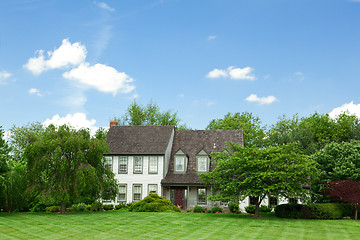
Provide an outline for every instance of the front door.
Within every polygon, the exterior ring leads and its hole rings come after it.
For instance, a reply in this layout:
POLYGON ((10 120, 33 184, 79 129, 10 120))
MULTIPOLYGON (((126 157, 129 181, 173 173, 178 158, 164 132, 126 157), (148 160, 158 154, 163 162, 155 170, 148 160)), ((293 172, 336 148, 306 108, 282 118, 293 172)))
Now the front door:
POLYGON ((179 206, 180 206, 181 209, 185 208, 184 207, 185 192, 185 188, 175 188, 174 191, 174 205, 179 206))

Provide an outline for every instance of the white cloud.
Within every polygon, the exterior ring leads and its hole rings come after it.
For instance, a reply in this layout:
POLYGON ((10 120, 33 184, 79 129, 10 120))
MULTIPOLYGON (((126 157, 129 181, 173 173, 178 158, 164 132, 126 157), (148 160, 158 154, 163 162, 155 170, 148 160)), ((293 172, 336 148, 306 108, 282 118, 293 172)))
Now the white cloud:
POLYGON ((219 69, 215 69, 209 72, 207 75, 208 78, 221 78, 221 77, 225 78, 230 77, 231 79, 238 80, 254 80, 257 78, 251 74, 253 72, 253 68, 249 67, 240 68, 236 68, 232 66, 231 66, 226 69, 227 70, 219 69))
POLYGON ((33 74, 38 75, 47 70, 54 69, 66 68, 67 67, 76 66, 85 61, 87 53, 86 47, 78 42, 71 44, 68 39, 64 39, 61 46, 57 49, 52 52, 47 52, 48 58, 46 61, 43 50, 37 50, 37 56, 29 59, 27 63, 23 66, 27 69, 30 70, 33 74))
POLYGON ((113 12, 115 11, 115 9, 111 7, 107 4, 104 2, 98 2, 94 1, 94 5, 95 4, 99 7, 105 10, 107 10, 113 12))
POLYGON ((214 35, 210 35, 209 37, 208 35, 208 40, 213 40, 217 38, 218 37, 214 35))
POLYGON ((206 106, 209 107, 216 104, 216 102, 214 101, 207 101, 206 106))
POLYGON ((104 65, 99 63, 92 66, 88 63, 82 63, 76 68, 64 73, 63 77, 67 79, 76 81, 81 84, 85 86, 97 89, 99 91, 107 93, 113 93, 115 96, 118 91, 128 93, 136 88, 131 84, 134 80, 123 72, 118 72, 115 68, 104 65))
POLYGON ((331 118, 335 118, 339 115, 343 113, 348 113, 352 115, 356 115, 359 119, 360 117, 360 104, 354 104, 352 100, 350 103, 346 103, 339 107, 333 109, 329 114, 329 115, 331 118))
POLYGON ((270 104, 276 101, 278 101, 278 100, 275 96, 259 97, 255 94, 252 94, 245 99, 245 100, 249 102, 255 102, 261 105, 268 104, 270 104))
POLYGON ((43 94, 41 94, 39 89, 34 88, 30 88, 32 89, 29 89, 28 93, 31 95, 43 96, 41 95, 43 94))
POLYGON ((90 130, 91 135, 94 135, 98 129, 99 128, 95 126, 96 120, 94 119, 88 120, 86 115, 87 114, 78 112, 79 113, 71 114, 67 114, 65 117, 61 117, 57 114, 52 117, 52 119, 47 118, 43 123, 44 126, 48 126, 52 124, 56 126, 60 126, 66 124, 67 124, 73 127, 78 130, 78 129, 85 128, 89 128, 90 130))
POLYGON ((183 98, 185 95, 182 93, 178 95, 178 97, 183 98))
POLYGON ((4 83, 2 84, 6 83, 5 81, 12 76, 12 74, 4 70, 0 72, 0 84, 4 83))
POLYGON ((231 79, 240 80, 255 80, 255 77, 249 74, 251 74, 253 70, 251 67, 240 68, 236 68, 232 66, 228 68, 229 74, 231 78, 231 79))
POLYGON ((305 78, 303 73, 301 72, 295 72, 294 75, 297 80, 301 82, 304 81, 305 78))
POLYGON ((207 74, 208 79, 209 78, 217 78, 224 77, 224 78, 228 76, 227 72, 224 70, 219 69, 215 69, 211 71, 207 74))

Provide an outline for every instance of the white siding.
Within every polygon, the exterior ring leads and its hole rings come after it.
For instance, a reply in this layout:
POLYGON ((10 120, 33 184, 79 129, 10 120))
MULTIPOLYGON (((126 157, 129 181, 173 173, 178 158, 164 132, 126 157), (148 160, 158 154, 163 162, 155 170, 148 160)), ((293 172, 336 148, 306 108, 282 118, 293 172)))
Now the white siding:
POLYGON ((141 174, 137 173, 133 173, 134 160, 134 156, 128 156, 128 169, 127 174, 118 174, 118 163, 117 158, 114 158, 113 163, 113 171, 115 174, 115 178, 119 184, 127 184, 127 202, 133 202, 133 184, 142 184, 142 199, 148 195, 148 184, 157 184, 157 189, 158 195, 161 195, 161 180, 163 179, 164 165, 164 156, 158 156, 158 174, 149 174, 148 171, 149 156, 143 156, 143 173, 141 174))

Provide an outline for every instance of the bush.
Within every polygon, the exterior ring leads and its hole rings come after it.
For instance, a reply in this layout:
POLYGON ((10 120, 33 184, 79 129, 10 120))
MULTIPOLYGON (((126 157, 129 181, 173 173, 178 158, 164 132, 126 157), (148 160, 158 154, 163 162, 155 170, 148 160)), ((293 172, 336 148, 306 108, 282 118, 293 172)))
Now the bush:
POLYGON ((262 204, 259 208, 259 212, 271 212, 272 211, 272 207, 267 206, 263 205, 262 204))
POLYGON ((230 202, 228 205, 230 212, 235 213, 239 212, 239 203, 234 202, 230 202))
POLYGON ((101 202, 94 202, 96 203, 92 203, 90 209, 91 212, 99 211, 102 210, 103 207, 101 202))
POLYGON ((275 207, 275 215, 276 217, 285 218, 293 218, 297 219, 302 218, 310 218, 309 213, 307 214, 304 213, 308 212, 305 205, 297 204, 282 204, 275 207))
POLYGON ((347 208, 346 204, 332 203, 325 203, 321 204, 313 204, 309 205, 309 207, 311 211, 312 218, 317 219, 340 219, 344 217, 352 215, 351 208, 350 211, 350 215, 349 212, 349 208, 347 208))
POLYGON ((156 194, 150 194, 150 195, 146 197, 142 200, 134 203, 127 209, 132 212, 161 212, 170 211, 181 212, 180 208, 171 203, 171 201, 163 197, 161 197, 156 194))
POLYGON ((193 210, 195 214, 196 213, 205 213, 205 209, 201 206, 195 206, 193 210))
POLYGON ((58 206, 48 206, 50 207, 46 207, 46 212, 59 212, 60 211, 60 207, 58 206))
POLYGON ((192 209, 186 209, 186 212, 192 212, 192 209))
POLYGON ((126 208, 126 203, 120 203, 117 205, 115 205, 115 209, 117 210, 121 209, 126 208))
POLYGON ((254 214, 255 212, 256 206, 254 205, 250 205, 246 207, 245 206, 245 210, 247 213, 254 214))
POLYGON ((209 213, 214 213, 221 212, 222 214, 223 210, 221 207, 217 206, 214 207, 210 209, 212 210, 208 210, 209 213))
POLYGON ((77 204, 73 204, 72 206, 72 210, 76 212, 79 212, 90 211, 91 207, 91 205, 88 205, 84 203, 79 203, 77 204))
POLYGON ((110 204, 104 204, 103 206, 103 210, 107 211, 110 210, 114 210, 114 205, 110 204))

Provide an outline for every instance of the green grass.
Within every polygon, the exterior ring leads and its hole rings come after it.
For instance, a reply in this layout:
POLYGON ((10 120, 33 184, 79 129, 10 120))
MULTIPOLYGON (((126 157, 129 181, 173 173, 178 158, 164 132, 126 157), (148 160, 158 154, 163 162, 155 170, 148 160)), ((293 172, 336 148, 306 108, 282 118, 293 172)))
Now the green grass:
POLYGON ((328 239, 359 239, 360 233, 360 221, 338 220, 313 220, 279 219, 273 216, 266 216, 260 219, 255 219, 247 215, 219 214, 173 213, 135 213, 124 211, 110 211, 106 212, 82 213, 70 213, 66 214, 50 213, 0 213, 0 239, 95 239, 179 239, 287 239, 328 239))

